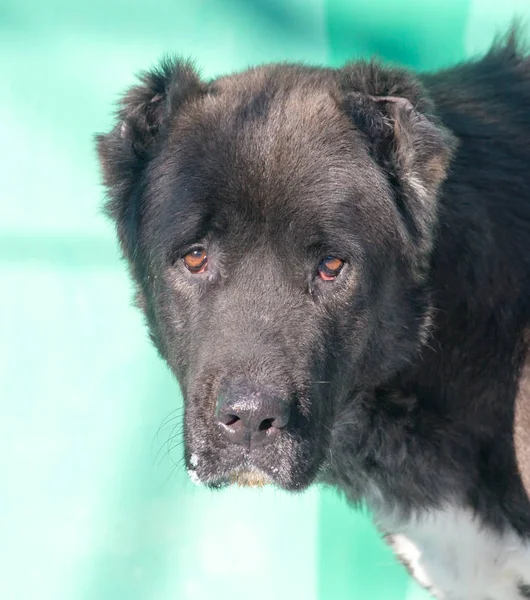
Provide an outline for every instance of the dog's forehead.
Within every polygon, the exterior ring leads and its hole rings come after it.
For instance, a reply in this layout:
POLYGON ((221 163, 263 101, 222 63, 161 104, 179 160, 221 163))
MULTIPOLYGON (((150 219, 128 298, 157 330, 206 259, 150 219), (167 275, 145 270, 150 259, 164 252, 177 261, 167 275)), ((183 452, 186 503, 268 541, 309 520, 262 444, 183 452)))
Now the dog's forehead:
POLYGON ((289 64, 280 65, 267 65, 250 69, 239 73, 221 77, 212 81, 209 86, 207 95, 210 99, 217 98, 221 105, 226 101, 232 108, 249 100, 266 97, 277 102, 290 98, 297 101, 300 93, 305 97, 307 107, 318 95, 339 96, 339 90, 336 70, 289 64))
POLYGON ((327 71, 288 67, 271 67, 254 70, 212 82, 210 93, 202 97, 196 106, 197 112, 195 118, 201 121, 203 133, 205 123, 209 124, 208 131, 210 139, 214 137, 242 159, 243 152, 248 160, 258 160, 268 164, 280 156, 285 159, 288 152, 300 162, 303 156, 320 149, 329 156, 342 140, 351 139, 353 124, 341 109, 336 81, 327 71))
POLYGON ((245 236, 291 237, 294 231, 304 231, 306 236, 321 239, 353 227, 369 231, 376 201, 378 214, 390 212, 388 188, 385 178, 370 157, 365 140, 342 109, 333 77, 324 70, 285 69, 277 67, 226 78, 213 83, 213 91, 191 102, 177 118, 161 160, 151 172, 150 202, 151 226, 166 233, 163 237, 178 245, 197 240, 213 226, 221 230, 236 231, 238 240, 245 236))
POLYGON ((189 190, 195 188, 199 192, 188 196, 201 203, 205 194, 218 205, 218 210, 242 209, 242 213, 251 206, 258 213, 280 209, 285 213, 291 207, 296 211, 313 209, 325 214, 340 205, 345 191, 355 187, 360 194, 369 192, 373 187, 374 165, 370 158, 363 138, 341 107, 334 79, 324 70, 275 68, 256 70, 213 82, 211 93, 196 100, 177 123, 171 145, 174 152, 178 184, 189 190))

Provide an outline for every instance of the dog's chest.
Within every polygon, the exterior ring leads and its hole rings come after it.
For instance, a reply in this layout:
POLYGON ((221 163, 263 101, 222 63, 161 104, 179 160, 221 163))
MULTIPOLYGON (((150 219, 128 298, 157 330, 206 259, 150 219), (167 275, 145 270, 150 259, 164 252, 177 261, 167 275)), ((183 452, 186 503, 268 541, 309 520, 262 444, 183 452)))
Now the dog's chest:
POLYGON ((530 597, 530 544, 526 543, 512 531, 500 534, 483 526, 466 511, 451 508, 433 512, 423 518, 412 520, 404 524, 385 523, 385 519, 381 519, 381 526, 390 533, 389 541, 395 552, 408 567, 416 579, 437 597, 446 600, 519 600, 530 597))

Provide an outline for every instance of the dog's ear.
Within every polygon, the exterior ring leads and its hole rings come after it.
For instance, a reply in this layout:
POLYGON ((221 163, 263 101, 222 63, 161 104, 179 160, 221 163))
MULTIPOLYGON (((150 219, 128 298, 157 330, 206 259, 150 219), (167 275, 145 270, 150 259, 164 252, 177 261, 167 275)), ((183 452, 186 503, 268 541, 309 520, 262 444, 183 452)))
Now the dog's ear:
POLYGON ((364 134, 370 152, 386 173, 392 186, 399 211, 409 234, 421 245, 431 239, 431 231, 436 215, 436 197, 439 186, 445 178, 455 144, 454 138, 442 125, 433 113, 433 105, 417 77, 402 69, 385 68, 373 61, 352 64, 342 69, 340 82, 344 108, 352 120, 356 128, 364 134))
POLYGON ((158 67, 143 73, 139 77, 140 82, 128 90, 120 100, 117 115, 117 123, 109 133, 96 136, 97 150, 109 199, 106 205, 106 212, 116 223, 124 254, 130 257, 135 245, 135 234, 140 212, 138 197, 142 174, 147 164, 156 153, 172 119, 182 105, 191 97, 203 93, 204 86, 192 65, 186 61, 166 59, 162 61, 158 67))

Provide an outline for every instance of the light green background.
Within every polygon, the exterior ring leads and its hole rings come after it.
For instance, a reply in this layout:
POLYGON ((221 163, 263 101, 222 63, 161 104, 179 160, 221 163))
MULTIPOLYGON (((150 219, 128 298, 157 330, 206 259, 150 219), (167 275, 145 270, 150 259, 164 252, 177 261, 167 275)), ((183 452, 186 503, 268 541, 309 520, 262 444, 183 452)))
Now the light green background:
POLYGON ((137 70, 148 66, 168 51, 194 56, 207 76, 265 61, 292 59, 337 66, 350 57, 375 53, 420 69, 442 66, 484 49, 515 13, 530 15, 529 0, 167 0, 0 0, 0 348, 0 599, 5 600, 266 600, 416 599, 425 598, 379 540, 366 517, 351 511, 332 492, 316 489, 294 498, 273 490, 212 493, 194 487, 178 465, 182 450, 166 445, 177 419, 158 430, 165 417, 181 405, 176 385, 148 342, 140 315, 131 306, 130 286, 110 228, 98 212, 102 196, 91 135, 109 127, 112 103, 137 70))

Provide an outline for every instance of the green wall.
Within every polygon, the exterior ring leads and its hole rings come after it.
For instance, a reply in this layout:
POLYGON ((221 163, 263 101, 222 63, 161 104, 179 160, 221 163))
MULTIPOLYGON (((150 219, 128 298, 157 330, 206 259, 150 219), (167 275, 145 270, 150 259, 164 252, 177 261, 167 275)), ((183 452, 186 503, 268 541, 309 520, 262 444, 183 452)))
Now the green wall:
POLYGON ((419 599, 424 597, 379 540, 365 515, 349 511, 333 493, 316 489, 296 498, 274 490, 251 491, 235 490, 214 494, 194 487, 183 472, 178 442, 180 397, 175 383, 149 343, 139 314, 131 306, 131 289, 110 228, 98 211, 102 196, 91 135, 109 127, 112 103, 137 70, 149 66, 167 51, 194 56, 207 76, 265 61, 292 60, 338 65, 351 56, 375 54, 419 68, 440 67, 483 49, 515 13, 530 15, 529 0, 153 0, 0 0, 0 114, 1 132, 0 293, 0 599, 5 600, 262 600, 419 599))

